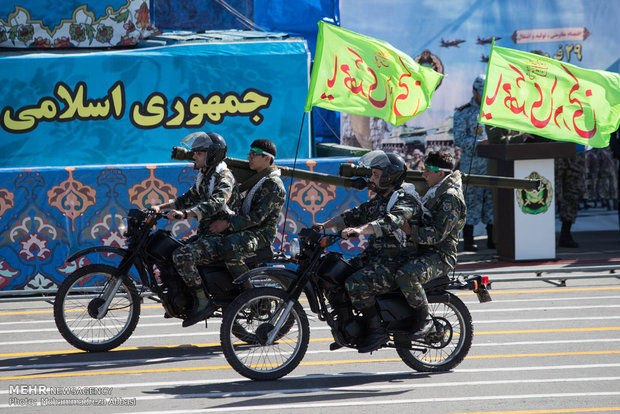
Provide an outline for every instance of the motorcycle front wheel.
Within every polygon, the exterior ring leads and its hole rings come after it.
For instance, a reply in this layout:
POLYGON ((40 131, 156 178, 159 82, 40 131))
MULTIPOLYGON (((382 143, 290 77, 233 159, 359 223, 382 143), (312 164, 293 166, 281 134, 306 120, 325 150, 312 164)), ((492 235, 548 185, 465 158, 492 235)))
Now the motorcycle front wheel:
POLYGON ((267 344, 267 338, 281 317, 273 318, 274 314, 278 311, 286 299, 286 292, 277 288, 266 287, 247 290, 242 293, 225 309, 221 326, 220 337, 223 352, 228 362, 239 374, 254 380, 274 380, 285 376, 298 366, 305 354, 309 343, 309 323, 305 312, 299 303, 295 300, 286 321, 282 321, 281 328, 277 333, 272 344, 267 344), (249 343, 238 341, 236 331, 240 327, 257 339, 249 343))
POLYGON ((409 367, 421 372, 441 372, 450 370, 460 364, 468 353, 473 339, 473 324, 471 315, 465 304, 457 297, 450 293, 435 297, 429 297, 429 311, 435 322, 435 330, 424 339, 413 343, 415 349, 397 348, 397 352, 400 357, 409 367))
POLYGON ((91 352, 98 352, 107 351, 117 347, 126 341, 133 332, 138 322, 140 311, 140 299, 134 284, 129 277, 123 276, 104 314, 99 316, 99 308, 105 303, 104 294, 113 288, 118 279, 112 275, 117 271, 114 267, 101 264, 92 264, 78 269, 66 278, 57 291, 54 302, 54 317, 57 328, 64 338, 72 345, 79 349, 91 352))

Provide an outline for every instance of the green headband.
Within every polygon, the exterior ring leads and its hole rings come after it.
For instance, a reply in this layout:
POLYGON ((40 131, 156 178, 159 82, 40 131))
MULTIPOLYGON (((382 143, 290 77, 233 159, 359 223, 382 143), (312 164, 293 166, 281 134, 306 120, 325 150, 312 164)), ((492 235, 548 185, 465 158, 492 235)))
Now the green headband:
POLYGON ((260 155, 267 155, 272 157, 273 159, 276 156, 262 149, 255 147, 251 147, 249 152, 253 152, 260 155))
POLYGON ((438 172, 438 171, 451 172, 451 170, 446 168, 442 168, 425 163, 425 168, 431 171, 438 172))

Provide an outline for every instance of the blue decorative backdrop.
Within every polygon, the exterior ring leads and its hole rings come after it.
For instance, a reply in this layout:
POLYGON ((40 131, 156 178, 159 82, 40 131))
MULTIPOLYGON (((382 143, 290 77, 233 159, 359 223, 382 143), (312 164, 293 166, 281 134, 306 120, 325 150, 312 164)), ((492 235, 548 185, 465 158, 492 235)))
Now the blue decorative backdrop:
MULTIPOLYGON (((184 163, 174 164, 128 165, 24 169, 0 169, 0 291, 54 289, 78 266, 90 262, 116 262, 115 256, 92 255, 67 264, 64 260, 71 254, 83 248, 101 245, 126 246, 119 229, 123 217, 130 208, 144 208, 182 194, 194 183, 195 173, 191 165, 184 163)), ((283 178, 288 190, 288 214, 280 216, 279 229, 274 248, 287 252, 290 239, 302 228, 325 220, 340 211, 359 204, 367 199, 368 193, 320 183, 283 178)), ((347 162, 346 158, 297 160, 297 168, 337 175, 340 162, 347 162)), ((188 237, 196 232, 193 220, 167 222, 161 221, 176 237, 188 237)), ((366 242, 364 238, 358 243, 344 241, 335 247, 349 257, 364 248, 366 242)), ((285 161, 280 165, 292 167, 293 162, 285 161)))

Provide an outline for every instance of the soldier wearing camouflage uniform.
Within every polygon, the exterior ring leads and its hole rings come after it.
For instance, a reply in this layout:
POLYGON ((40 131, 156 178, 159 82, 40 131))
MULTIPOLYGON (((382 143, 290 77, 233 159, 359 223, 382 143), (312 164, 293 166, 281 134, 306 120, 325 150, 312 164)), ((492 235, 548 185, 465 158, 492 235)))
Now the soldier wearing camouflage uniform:
POLYGON ((586 168, 585 147, 581 145, 576 145, 576 156, 555 159, 554 169, 555 183, 555 193, 559 208, 559 218, 562 224, 558 243, 558 247, 577 248, 578 244, 573 238, 571 232, 572 225, 576 221, 579 205, 579 201, 583 195, 585 190, 585 174, 586 168))
POLYGON ((408 223, 404 229, 412 242, 418 244, 418 254, 397 271, 397 279, 403 282, 402 289, 410 306, 417 310, 417 325, 413 328, 412 339, 424 338, 433 326, 433 322, 428 316, 428 301, 422 285, 434 278, 445 275, 455 268, 457 261, 457 250, 459 234, 465 224, 467 208, 463 197, 461 175, 459 171, 454 171, 454 158, 448 151, 430 152, 425 161, 425 169, 422 175, 429 188, 421 199, 424 213, 421 223, 417 219, 408 223))
POLYGON ((171 209, 166 216, 170 219, 186 219, 193 216, 198 222, 198 234, 174 251, 172 257, 176 268, 183 281, 190 287, 194 296, 194 305, 191 313, 183 322, 184 327, 190 326, 204 319, 213 314, 214 310, 206 295, 198 269, 198 265, 205 265, 213 262, 213 257, 206 253, 213 242, 213 236, 209 231, 209 225, 220 219, 224 219, 233 214, 232 206, 239 202, 240 194, 233 175, 223 160, 226 156, 227 146, 223 138, 219 135, 214 133, 197 132, 189 135, 182 142, 190 145, 195 163, 195 168, 199 170, 195 184, 185 193, 176 199, 163 204, 150 207, 156 211, 171 209))
POLYGON ((276 155, 276 146, 271 140, 260 139, 253 142, 248 156, 249 166, 251 170, 255 171, 258 179, 248 191, 242 201, 234 207, 236 214, 225 219, 213 222, 209 227, 211 232, 224 235, 209 250, 214 257, 218 256, 225 260, 229 270, 234 277, 239 276, 249 269, 242 259, 262 248, 270 247, 274 240, 276 235, 278 217, 283 207, 286 195, 285 187, 280 177, 280 170, 272 164, 276 155))
POLYGON ((397 154, 372 151, 359 160, 359 164, 372 168, 372 175, 369 181, 369 187, 377 196, 319 225, 340 230, 342 237, 346 239, 356 234, 369 235, 369 245, 361 254, 349 261, 358 270, 345 280, 345 287, 354 307, 362 312, 367 330, 366 340, 359 346, 359 352, 370 352, 382 346, 389 338, 381 323, 375 307, 375 295, 399 289, 402 283, 395 278, 395 272, 415 251, 415 244, 407 241, 406 234, 400 229, 407 221, 412 223, 421 218, 421 207, 413 186, 409 185, 406 192, 401 186, 406 174, 405 161, 397 154))
MULTIPOLYGON (((478 122, 481 101, 484 90, 485 76, 480 74, 473 83, 473 96, 470 102, 458 108, 454 113, 453 126, 454 144, 462 149, 460 163, 460 169, 468 174, 486 175, 487 171, 487 159, 478 156, 475 152, 476 145, 487 140, 486 130, 478 122)), ((465 200, 468 212, 463 232, 464 242, 464 250, 469 251, 477 251, 477 246, 474 242, 473 235, 474 226, 481 221, 485 223, 488 237, 487 242, 487 248, 495 248, 493 241, 493 201, 491 191, 486 187, 475 187, 469 186, 465 195, 465 200)))

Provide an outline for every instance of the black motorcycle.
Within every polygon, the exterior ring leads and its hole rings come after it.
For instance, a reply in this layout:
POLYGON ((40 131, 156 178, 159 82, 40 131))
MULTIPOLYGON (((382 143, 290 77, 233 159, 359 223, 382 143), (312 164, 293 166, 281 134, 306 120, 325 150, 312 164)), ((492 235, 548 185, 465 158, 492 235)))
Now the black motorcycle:
MULTIPOLYGON (((80 250, 68 258, 67 262, 75 261, 80 258, 92 254, 121 257, 120 263, 116 266, 104 264, 88 264, 76 270, 66 278, 57 291, 54 302, 54 316, 57 328, 65 339, 75 347, 87 351, 107 351, 119 346, 128 339, 133 332, 139 320, 142 297, 147 296, 160 302, 165 310, 164 317, 184 319, 191 313, 194 297, 176 271, 172 261, 172 252, 184 243, 171 236, 170 232, 160 229, 155 231, 158 220, 165 218, 165 213, 157 213, 152 210, 131 209, 128 213, 125 235, 128 247, 98 246, 80 250)), ((199 267, 204 287, 216 310, 215 316, 221 316, 223 310, 245 289, 257 286, 280 286, 278 279, 266 280, 260 277, 247 279, 241 284, 236 284, 223 263, 199 267)), ((251 268, 273 260, 273 255, 269 247, 244 260, 251 268)), ((241 340, 253 341, 254 337, 235 326, 236 333, 241 340)))
MULTIPOLYGON (((344 287, 344 280, 356 270, 338 253, 326 252, 325 248, 342 239, 338 236, 325 234, 314 228, 305 228, 299 234, 299 238, 291 242, 291 261, 297 264, 296 270, 283 265, 262 267, 250 270, 234 282, 242 284, 253 278, 260 277, 291 281, 287 288, 259 287, 243 291, 224 311, 220 334, 221 344, 227 361, 241 375, 254 380, 272 380, 288 375, 302 360, 309 344, 309 324, 306 314, 299 301, 301 294, 305 292, 311 311, 330 326, 334 342, 329 349, 337 349, 341 347, 359 348, 365 336, 365 328, 360 313, 353 308, 344 287), (240 342, 236 333, 240 328, 253 335, 254 341, 240 342)), ((376 306, 390 339, 383 347, 395 348, 401 359, 410 367, 418 371, 432 372, 447 371, 458 365, 467 355, 473 339, 472 318, 466 306, 450 289, 470 289, 476 292, 481 302, 491 301, 486 285, 488 278, 476 274, 466 279, 444 275, 436 278, 424 285, 433 322, 433 328, 424 338, 418 338, 410 332, 417 315, 400 292, 393 292, 376 297, 376 306)))

